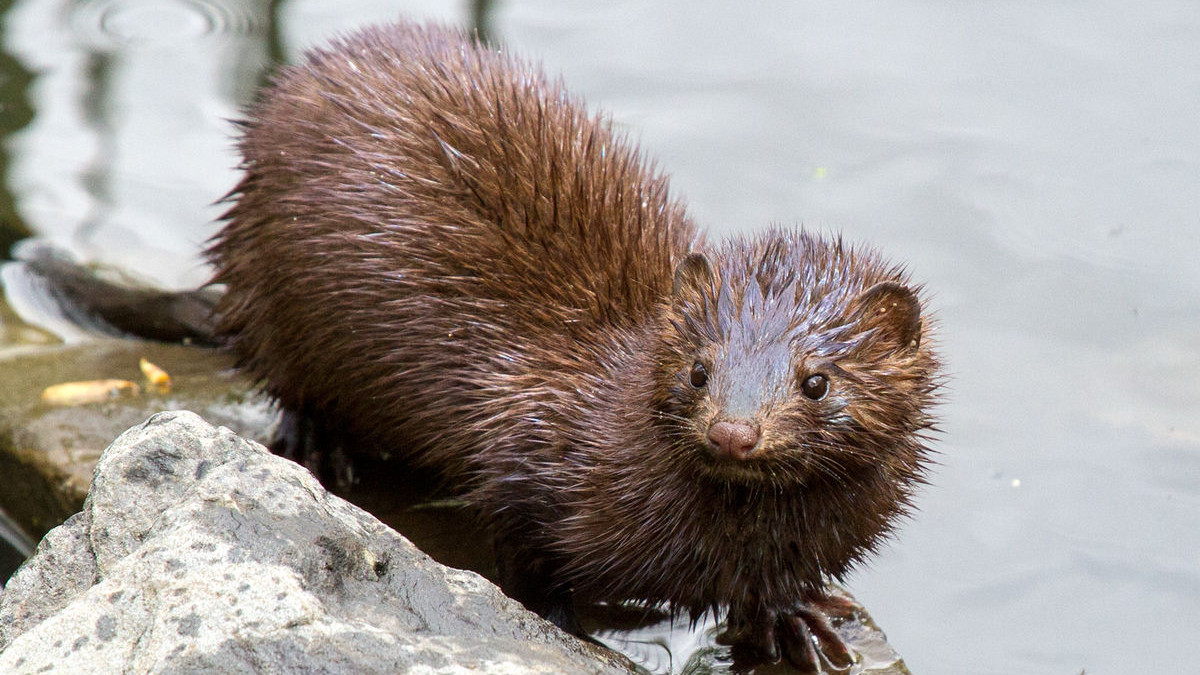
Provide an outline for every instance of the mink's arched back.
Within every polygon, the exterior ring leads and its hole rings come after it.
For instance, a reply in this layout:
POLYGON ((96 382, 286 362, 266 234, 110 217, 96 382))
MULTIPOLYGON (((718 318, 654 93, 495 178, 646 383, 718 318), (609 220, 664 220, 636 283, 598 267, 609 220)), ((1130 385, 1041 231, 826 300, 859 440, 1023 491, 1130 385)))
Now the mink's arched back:
MULTIPOLYGON (((668 196, 667 183, 603 117, 592 117, 555 82, 507 54, 473 45, 458 31, 401 24, 364 31, 309 54, 303 64, 283 69, 244 123, 241 144, 245 173, 224 227, 208 251, 219 281, 227 286, 219 330, 249 370, 289 407, 324 409, 374 433, 385 421, 347 402, 361 399, 364 390, 379 407, 404 406, 420 419, 427 391, 440 391, 436 406, 474 405, 479 396, 501 396, 530 360, 527 351, 550 350, 556 360, 586 359, 586 343, 597 330, 643 322, 670 286, 674 262, 686 253, 696 234, 681 205, 668 196), (530 334, 528 350, 513 344, 515 333, 530 334), (493 363, 479 363, 480 353, 494 353, 493 363), (340 392, 340 382, 363 391, 340 392)), ((415 422, 408 431, 420 440, 425 427, 415 422)))

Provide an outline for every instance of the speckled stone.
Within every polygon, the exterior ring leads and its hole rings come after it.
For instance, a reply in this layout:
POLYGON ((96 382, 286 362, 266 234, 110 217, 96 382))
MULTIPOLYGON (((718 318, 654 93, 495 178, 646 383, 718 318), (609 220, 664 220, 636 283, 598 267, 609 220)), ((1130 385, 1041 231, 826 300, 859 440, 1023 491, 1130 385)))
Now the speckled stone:
POLYGON ((304 469, 188 412, 161 413, 124 434, 104 452, 82 511, 46 536, 34 557, 10 581, 0 601, 0 672, 150 672, 500 673, 628 673, 622 658, 571 638, 506 597, 478 574, 442 567, 370 515, 328 492, 304 469))

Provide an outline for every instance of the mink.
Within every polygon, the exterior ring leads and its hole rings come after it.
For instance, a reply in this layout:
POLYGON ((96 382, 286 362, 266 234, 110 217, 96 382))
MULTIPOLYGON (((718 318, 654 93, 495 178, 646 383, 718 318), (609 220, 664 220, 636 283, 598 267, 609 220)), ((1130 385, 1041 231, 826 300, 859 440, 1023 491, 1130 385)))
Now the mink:
POLYGON ((910 507, 928 468, 940 369, 921 287, 871 248, 798 228, 774 227, 717 243, 705 240, 659 170, 603 115, 594 115, 537 67, 455 29, 398 23, 364 29, 307 53, 300 64, 281 69, 241 125, 242 178, 207 255, 225 291, 217 307, 217 336, 290 416, 349 453, 385 453, 436 471, 496 528, 503 590, 569 630, 581 634, 573 603, 606 601, 668 606, 693 616, 727 613, 726 640, 742 653, 814 667, 813 637, 837 659, 849 657, 820 616, 826 588, 870 555, 910 507))

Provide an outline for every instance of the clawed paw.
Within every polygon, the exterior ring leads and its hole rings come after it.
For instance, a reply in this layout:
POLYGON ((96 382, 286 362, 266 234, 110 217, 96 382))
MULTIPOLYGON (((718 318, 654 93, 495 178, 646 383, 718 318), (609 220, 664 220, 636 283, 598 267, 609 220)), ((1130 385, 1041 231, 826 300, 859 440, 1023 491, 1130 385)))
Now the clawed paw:
POLYGON ((802 672, 813 673, 847 673, 856 660, 855 654, 834 629, 821 606, 825 602, 839 602, 831 598, 802 603, 786 611, 759 610, 748 612, 731 613, 727 622, 727 628, 718 638, 718 642, 731 646, 735 663, 748 664, 785 660, 802 672))

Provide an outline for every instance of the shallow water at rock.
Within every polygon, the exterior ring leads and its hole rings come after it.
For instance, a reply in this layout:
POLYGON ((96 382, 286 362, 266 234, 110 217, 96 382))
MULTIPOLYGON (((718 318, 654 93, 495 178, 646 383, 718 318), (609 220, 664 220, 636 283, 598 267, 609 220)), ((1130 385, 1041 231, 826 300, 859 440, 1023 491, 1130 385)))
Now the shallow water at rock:
MULTIPOLYGON (((894 2, 639 3, 497 2, 490 21, 496 37, 563 75, 570 88, 611 113, 667 170, 700 223, 718 235, 780 222, 842 232, 847 239, 870 241, 907 266, 932 292, 941 325, 939 337, 952 377, 942 409, 941 464, 895 543, 847 582, 915 672, 924 674, 1189 672, 1193 628, 1179 618, 1200 615, 1200 245, 1200 6, 1195 1, 1014 3, 894 2)), ((360 23, 403 15, 463 21, 468 13, 456 3, 280 1, 271 15, 261 3, 22 0, 4 14, 0 129, 4 129, 3 243, 30 232, 89 261, 108 263, 167 287, 191 287, 207 277, 199 252, 222 208, 214 203, 236 180, 228 120, 251 98, 266 64, 360 23)), ((36 350, 51 338, 0 309, 0 350, 36 350)))
POLYGON ((22 562, 22 561, 33 553, 33 543, 15 522, 10 518, 6 512, 0 509, 0 588, 22 562))

